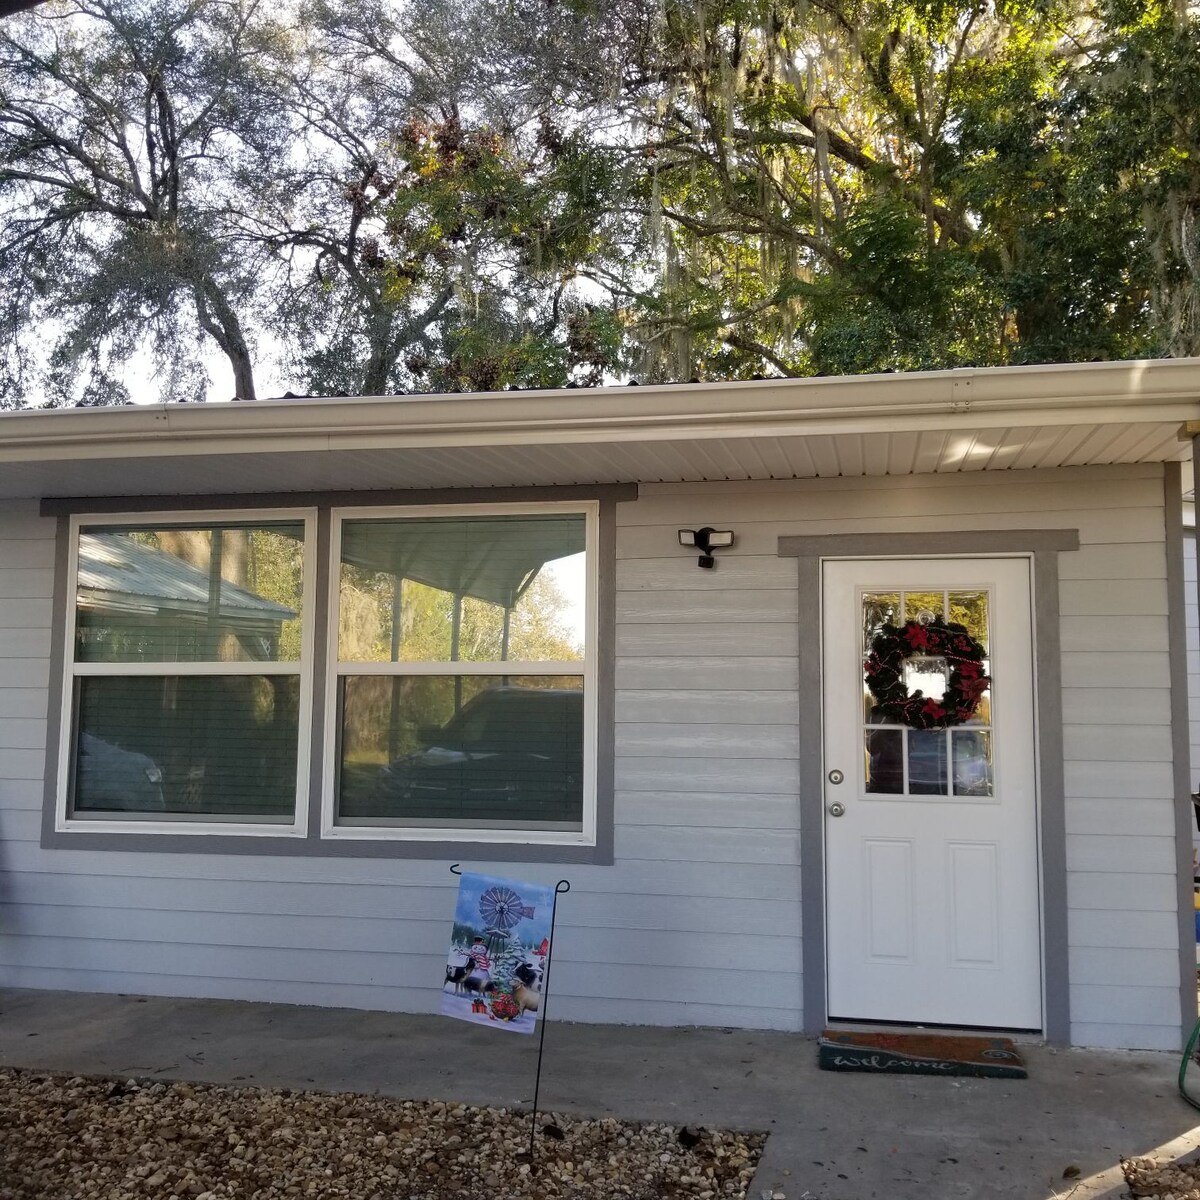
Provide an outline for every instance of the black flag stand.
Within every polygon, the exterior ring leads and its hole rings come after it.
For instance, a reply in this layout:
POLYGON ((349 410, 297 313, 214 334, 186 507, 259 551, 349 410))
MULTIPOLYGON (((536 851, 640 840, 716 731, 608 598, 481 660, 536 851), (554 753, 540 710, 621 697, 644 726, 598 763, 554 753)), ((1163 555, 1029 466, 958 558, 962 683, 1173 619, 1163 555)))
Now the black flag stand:
POLYGON ((550 939, 540 1002, 540 1021, 539 1040, 534 1097, 531 1117, 530 1144, 529 1150, 531 1173, 537 1169, 534 1155, 535 1137, 537 1130, 537 1118, 546 1024, 546 1013, 551 965, 553 955, 555 926, 558 895, 570 891, 571 886, 569 880, 561 879, 555 885, 554 901, 552 907, 550 939))
MULTIPOLYGON (((552 909, 549 944, 541 991, 539 1011, 539 1033, 535 1088, 532 1107, 529 1149, 530 1169, 532 1173, 536 1171, 535 1144, 542 1067, 546 1026, 546 1015, 550 975, 553 953, 558 896, 571 890, 570 881, 561 878, 555 885, 552 909)), ((459 863, 455 863, 450 866, 451 873, 461 875, 462 871, 459 863)))

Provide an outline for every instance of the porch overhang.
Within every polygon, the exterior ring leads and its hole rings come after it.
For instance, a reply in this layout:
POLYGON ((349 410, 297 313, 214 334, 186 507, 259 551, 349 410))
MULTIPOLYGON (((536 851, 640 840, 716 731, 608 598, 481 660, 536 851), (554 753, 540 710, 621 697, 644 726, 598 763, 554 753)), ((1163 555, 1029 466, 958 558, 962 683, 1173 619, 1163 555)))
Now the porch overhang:
POLYGON ((121 409, 33 410, 0 414, 0 498, 413 489, 917 474, 1185 460, 1191 449, 1181 432, 1200 419, 1200 358, 959 370, 868 376, 445 395, 268 400, 245 404, 135 406, 121 409))

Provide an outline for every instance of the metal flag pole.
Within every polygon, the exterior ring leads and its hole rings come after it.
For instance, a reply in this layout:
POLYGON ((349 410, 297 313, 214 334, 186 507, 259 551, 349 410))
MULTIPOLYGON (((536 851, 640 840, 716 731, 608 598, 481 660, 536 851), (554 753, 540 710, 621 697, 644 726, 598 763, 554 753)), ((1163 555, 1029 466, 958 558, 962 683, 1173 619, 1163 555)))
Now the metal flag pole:
POLYGON ((536 1172, 536 1161, 534 1156, 540 1086, 546 1026, 546 1016, 553 949, 558 895, 567 893, 572 889, 569 880, 560 879, 555 886, 554 899, 552 906, 550 937, 541 994, 539 1017, 540 1021, 539 1040, 534 1096, 531 1117, 529 1152, 531 1173, 536 1172))
MULTIPOLYGON (((557 911, 557 897, 572 890, 570 882, 561 878, 555 885, 551 914, 550 932, 539 1003, 538 1017, 540 1026, 539 1033, 537 1062, 528 1153, 531 1173, 536 1172, 535 1145, 546 1023, 546 1015, 557 911)), ((463 872, 459 863, 452 863, 449 869, 455 876, 461 876, 463 872)))

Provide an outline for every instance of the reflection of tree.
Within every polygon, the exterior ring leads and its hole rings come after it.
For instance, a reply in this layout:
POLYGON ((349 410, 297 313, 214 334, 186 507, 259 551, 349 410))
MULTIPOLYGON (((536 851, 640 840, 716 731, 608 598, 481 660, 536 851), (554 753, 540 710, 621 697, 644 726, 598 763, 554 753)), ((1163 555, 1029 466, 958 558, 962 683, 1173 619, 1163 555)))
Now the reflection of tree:
MULTIPOLYGON (((301 613, 303 588, 303 542, 299 526, 287 534, 268 528, 227 527, 219 530, 216 545, 218 561, 214 562, 214 531, 210 529, 168 529, 131 531, 128 536, 139 543, 177 557, 196 569, 216 576, 297 613, 301 613)), ((298 661, 301 647, 301 621, 299 617, 282 622, 278 643, 278 659, 285 661, 298 661)), ((233 634, 221 634, 215 653, 219 660, 226 661, 242 657, 231 641, 233 634)))
POLYGON ((949 597, 949 620, 964 626, 973 639, 988 648, 988 598, 986 592, 950 592, 949 597))
MULTIPOLYGON (((409 580, 396 581, 390 574, 342 565, 340 655, 343 661, 451 661, 455 598, 451 592, 409 580)), ((566 621, 568 600, 556 580, 540 572, 512 611, 507 655, 504 651, 504 608, 470 596, 462 597, 457 661, 552 661, 579 660, 583 648, 575 643, 566 621)))

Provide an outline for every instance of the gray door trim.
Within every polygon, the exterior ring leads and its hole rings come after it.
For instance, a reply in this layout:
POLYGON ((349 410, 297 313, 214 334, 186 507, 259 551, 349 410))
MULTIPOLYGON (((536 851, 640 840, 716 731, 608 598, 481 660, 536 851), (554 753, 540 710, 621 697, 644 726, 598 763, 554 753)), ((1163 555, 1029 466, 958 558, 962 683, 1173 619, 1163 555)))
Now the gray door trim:
MULTIPOLYGON (((1181 463, 1164 463, 1164 496, 1168 606, 1168 633, 1170 676, 1170 697, 1176 848, 1177 891, 1179 914, 1181 1048, 1185 1046, 1197 1018, 1197 1006, 1192 854, 1194 815, 1191 794, 1193 788, 1190 740, 1185 568, 1185 530, 1183 524, 1181 463)), ((1193 438, 1193 455, 1200 439, 1193 438)))
MULTIPOLYGON (((1071 1041, 1067 917, 1067 888, 1058 553, 1079 549, 1077 529, 1034 529, 794 536, 779 537, 778 556, 797 558, 799 611, 808 616, 799 622, 799 684, 801 696, 821 697, 821 566, 823 559, 1021 555, 1032 558, 1038 805, 1042 893, 1044 1034, 1047 1043, 1065 1045, 1071 1041)), ((818 1036, 827 1023, 822 708, 818 702, 811 708, 816 720, 801 719, 799 730, 803 1027, 807 1034, 818 1036)))

